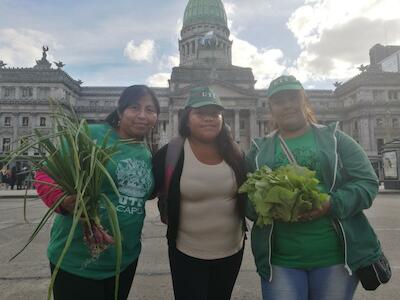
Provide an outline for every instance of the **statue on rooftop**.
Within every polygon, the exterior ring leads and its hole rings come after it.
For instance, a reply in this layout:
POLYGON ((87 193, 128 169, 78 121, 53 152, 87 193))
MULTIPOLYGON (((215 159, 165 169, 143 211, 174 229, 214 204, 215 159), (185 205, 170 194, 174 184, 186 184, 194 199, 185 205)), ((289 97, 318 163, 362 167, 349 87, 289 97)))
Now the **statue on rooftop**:
POLYGON ((47 59, 47 53, 45 52, 49 51, 49 47, 47 46, 43 46, 42 48, 43 52, 42 53, 42 57, 40 60, 36 60, 36 65, 33 67, 36 69, 49 69, 51 68, 51 64, 47 59))
POLYGON ((54 63, 58 68, 59 69, 63 68, 65 65, 62 61, 58 61, 60 62, 54 62, 54 63))
POLYGON ((48 46, 44 46, 42 47, 43 53, 43 58, 46 59, 47 57, 47 56, 46 52, 49 51, 49 47, 48 46))
POLYGON ((362 64, 358 67, 358 70, 362 73, 368 70, 368 66, 366 66, 362 64))
POLYGON ((7 64, 2 61, 4 60, 0 60, 0 69, 5 67, 7 64))
POLYGON ((333 84, 335 88, 336 88, 342 85, 342 82, 336 81, 337 82, 333 82, 335 83, 333 84))

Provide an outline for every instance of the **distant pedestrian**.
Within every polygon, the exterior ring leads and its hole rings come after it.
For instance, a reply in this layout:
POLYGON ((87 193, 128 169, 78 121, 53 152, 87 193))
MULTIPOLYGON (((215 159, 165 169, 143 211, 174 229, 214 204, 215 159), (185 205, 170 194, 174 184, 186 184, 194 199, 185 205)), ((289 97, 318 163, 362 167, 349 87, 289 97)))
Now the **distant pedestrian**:
POLYGON ((21 190, 23 188, 23 184, 25 179, 25 173, 24 169, 20 169, 22 170, 17 170, 16 179, 17 190, 21 190))
POLYGON ((9 173, 8 183, 10 186, 11 190, 13 190, 15 185, 16 185, 17 177, 17 170, 15 166, 13 167, 12 167, 9 173))

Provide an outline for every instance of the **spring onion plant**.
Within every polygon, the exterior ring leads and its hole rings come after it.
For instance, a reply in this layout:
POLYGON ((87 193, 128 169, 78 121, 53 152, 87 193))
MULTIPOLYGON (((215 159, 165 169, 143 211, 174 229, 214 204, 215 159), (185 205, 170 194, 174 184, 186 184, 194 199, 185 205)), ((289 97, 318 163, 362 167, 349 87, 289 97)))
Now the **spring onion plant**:
MULTIPOLYGON (((90 136, 89 127, 86 120, 79 120, 71 108, 71 114, 59 103, 50 100, 55 127, 55 131, 50 134, 42 134, 39 130, 35 130, 32 134, 22 139, 19 147, 11 152, 3 161, 8 164, 30 149, 36 149, 40 154, 40 159, 34 158, 30 159, 35 169, 43 171, 57 183, 37 182, 42 184, 46 184, 63 191, 62 196, 48 209, 23 248, 9 260, 11 261, 19 255, 34 239, 55 212, 62 204, 65 198, 71 195, 76 195, 76 201, 72 214, 73 221, 63 250, 54 269, 48 291, 48 300, 50 300, 54 283, 62 261, 69 249, 75 233, 78 226, 83 226, 84 238, 81 243, 86 243, 94 260, 109 246, 114 246, 116 250, 116 260, 115 275, 116 279, 115 298, 117 300, 122 251, 121 236, 116 209, 106 194, 102 193, 101 188, 103 184, 110 184, 116 194, 119 195, 118 189, 106 168, 106 164, 113 163, 112 156, 118 152, 118 143, 109 145, 110 132, 106 134, 102 142, 95 141, 90 136), (100 220, 100 207, 105 208, 111 230, 109 234, 103 227, 100 220)), ((25 198, 24 209, 24 218, 25 214, 26 202, 25 198)))

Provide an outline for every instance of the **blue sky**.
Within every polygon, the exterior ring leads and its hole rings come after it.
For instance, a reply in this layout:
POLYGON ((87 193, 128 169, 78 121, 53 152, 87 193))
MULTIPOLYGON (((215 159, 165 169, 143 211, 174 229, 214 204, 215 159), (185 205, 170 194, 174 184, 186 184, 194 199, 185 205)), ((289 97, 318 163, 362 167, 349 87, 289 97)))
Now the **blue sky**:
MULTIPOLYGON (((12 67, 32 67, 41 56, 41 45, 48 45, 50 49, 48 54, 51 61, 62 61, 67 65, 63 68, 74 78, 84 80, 84 85, 99 86, 123 86, 135 83, 145 83, 155 86, 165 86, 172 67, 178 64, 178 41, 183 15, 187 0, 108 1, 100 0, 81 1, 41 0, 0 0, 0 59, 12 67)), ((359 64, 369 64, 368 51, 375 43, 390 44, 400 44, 400 21, 398 16, 400 1, 394 0, 224 0, 233 42, 233 64, 253 68, 258 88, 265 88, 271 79, 284 73, 295 74, 309 88, 333 88, 333 81, 343 81, 357 74, 359 64)))

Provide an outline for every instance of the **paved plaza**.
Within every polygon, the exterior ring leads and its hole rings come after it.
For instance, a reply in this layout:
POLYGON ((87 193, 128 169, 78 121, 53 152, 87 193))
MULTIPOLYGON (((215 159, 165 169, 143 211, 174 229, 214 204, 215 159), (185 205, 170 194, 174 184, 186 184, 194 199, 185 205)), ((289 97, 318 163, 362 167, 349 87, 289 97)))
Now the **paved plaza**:
MULTIPOLYGON (((30 193, 31 197, 28 201, 28 218, 30 223, 26 224, 23 219, 23 201, 21 192, 0 191, 0 300, 41 300, 46 299, 49 276, 48 262, 45 256, 49 233, 50 224, 46 225, 45 229, 31 245, 13 262, 8 262, 9 258, 22 246, 44 213, 45 209, 41 201, 34 197, 34 192, 30 193)), ((166 300, 173 299, 168 263, 166 241, 164 237, 166 228, 160 223, 155 201, 148 201, 146 207, 147 215, 143 235, 143 250, 140 258, 137 272, 129 299, 166 300)), ((373 208, 368 211, 368 217, 375 228, 383 245, 384 250, 391 262, 393 270, 392 281, 375 292, 365 292, 360 285, 357 291, 355 300, 395 300, 400 298, 400 193, 380 193, 374 204, 373 208)), ((255 271, 255 267, 248 242, 244 259, 232 299, 261 299, 259 279, 255 271)))

